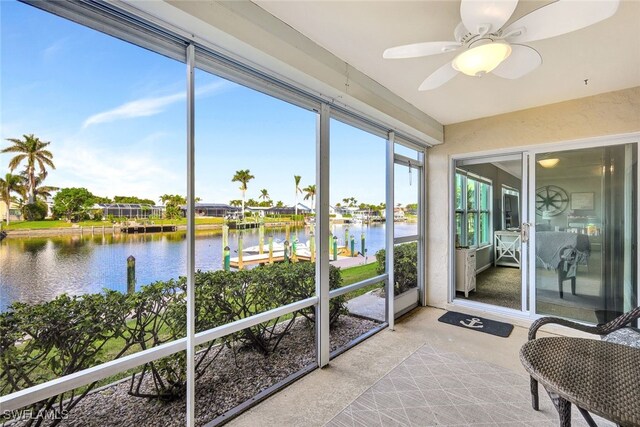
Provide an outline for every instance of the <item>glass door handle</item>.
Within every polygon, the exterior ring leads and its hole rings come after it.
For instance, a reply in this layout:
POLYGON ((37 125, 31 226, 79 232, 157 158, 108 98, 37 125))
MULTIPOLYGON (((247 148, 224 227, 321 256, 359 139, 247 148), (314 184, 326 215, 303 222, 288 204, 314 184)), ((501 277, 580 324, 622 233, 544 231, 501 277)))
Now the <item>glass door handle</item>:
POLYGON ((527 243, 529 240, 531 223, 523 223, 521 226, 521 239, 522 243, 527 243))

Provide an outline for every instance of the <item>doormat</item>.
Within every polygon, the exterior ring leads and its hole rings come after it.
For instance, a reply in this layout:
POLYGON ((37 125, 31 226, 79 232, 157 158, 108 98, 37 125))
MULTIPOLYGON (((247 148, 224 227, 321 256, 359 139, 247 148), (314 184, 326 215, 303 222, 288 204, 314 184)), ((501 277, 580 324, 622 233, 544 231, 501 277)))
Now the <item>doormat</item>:
POLYGON ((502 337, 508 337, 513 329, 513 325, 505 323, 457 312, 450 311, 442 315, 438 320, 441 322, 457 326, 463 327, 467 329, 478 331, 502 337))

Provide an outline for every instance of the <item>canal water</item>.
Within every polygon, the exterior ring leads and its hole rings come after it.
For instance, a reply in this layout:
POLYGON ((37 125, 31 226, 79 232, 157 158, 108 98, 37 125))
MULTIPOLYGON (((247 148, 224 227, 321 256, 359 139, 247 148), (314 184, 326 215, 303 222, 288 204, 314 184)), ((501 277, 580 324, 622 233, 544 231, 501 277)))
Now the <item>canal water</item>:
MULTIPOLYGON (((186 275, 186 232, 150 234, 117 234, 71 235, 48 237, 7 238, 0 242, 0 311, 4 311, 14 301, 33 303, 48 301, 63 293, 74 295, 99 292, 105 288, 126 292, 126 259, 132 254, 136 259, 136 276, 137 288, 146 284, 186 275)), ((222 255, 222 236, 220 230, 199 230, 196 234, 195 247, 196 269, 206 271, 221 269, 223 264, 222 255)), ((339 244, 343 244, 346 226, 355 239, 355 249, 359 252, 361 233, 365 234, 367 253, 371 257, 385 245, 385 224, 369 225, 333 225, 333 234, 338 237, 339 244)), ((394 223, 396 237, 416 234, 418 226, 414 223, 394 223)), ((243 231, 243 248, 258 245, 258 229, 243 231)), ((270 235, 284 241, 285 229, 265 229, 265 243, 270 235)), ((292 236, 297 234, 300 242, 307 243, 309 236, 309 227, 291 231, 292 236)), ((233 258, 237 254, 238 232, 230 231, 229 240, 233 258)))

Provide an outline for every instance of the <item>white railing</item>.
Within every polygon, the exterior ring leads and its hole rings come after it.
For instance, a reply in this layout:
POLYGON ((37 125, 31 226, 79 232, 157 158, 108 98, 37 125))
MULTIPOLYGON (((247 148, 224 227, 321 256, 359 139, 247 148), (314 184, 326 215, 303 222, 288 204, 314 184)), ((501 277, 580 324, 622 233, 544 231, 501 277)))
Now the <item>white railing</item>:
POLYGON ((346 286, 336 289, 330 291, 329 296, 331 298, 337 297, 345 294, 359 289, 369 285, 375 284, 381 282, 386 282, 389 275, 385 273, 380 275, 346 286))

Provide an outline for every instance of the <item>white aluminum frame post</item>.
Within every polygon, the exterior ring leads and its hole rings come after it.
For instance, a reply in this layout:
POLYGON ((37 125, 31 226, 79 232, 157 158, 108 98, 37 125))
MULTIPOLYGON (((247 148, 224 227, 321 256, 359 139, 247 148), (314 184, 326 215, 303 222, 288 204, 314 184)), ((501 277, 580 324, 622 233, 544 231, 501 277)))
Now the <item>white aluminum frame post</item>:
POLYGON ((191 427, 195 425, 195 348, 194 344, 195 328, 195 141, 194 137, 195 115, 194 67, 195 61, 195 46, 189 43, 186 54, 187 64, 187 240, 187 295, 186 302, 187 306, 186 315, 187 342, 186 355, 186 373, 187 383, 186 406, 187 410, 186 417, 186 426, 191 427))
POLYGON ((423 149, 419 151, 419 158, 421 165, 419 169, 418 208, 418 267, 419 303, 420 306, 426 306, 426 279, 427 275, 426 268, 426 253, 427 241, 426 233, 427 229, 426 218, 426 214, 427 210, 426 205, 427 198, 426 173, 426 150, 423 149))
POLYGON ((330 299, 329 292, 330 288, 329 245, 329 209, 330 187, 329 171, 330 165, 330 107, 326 104, 322 104, 317 120, 316 161, 316 183, 317 187, 316 210, 316 234, 319 245, 316 255, 316 294, 318 298, 318 304, 316 308, 316 338, 317 362, 320 369, 329 363, 330 355, 330 340, 329 307, 330 299))
POLYGON ((395 134, 392 130, 388 136, 386 148, 386 211, 385 215, 386 231, 386 245, 385 268, 387 273, 386 290, 387 305, 386 306, 386 319, 390 330, 394 330, 395 322, 394 287, 394 273, 393 269, 394 249, 394 171, 395 163, 394 154, 395 134))

